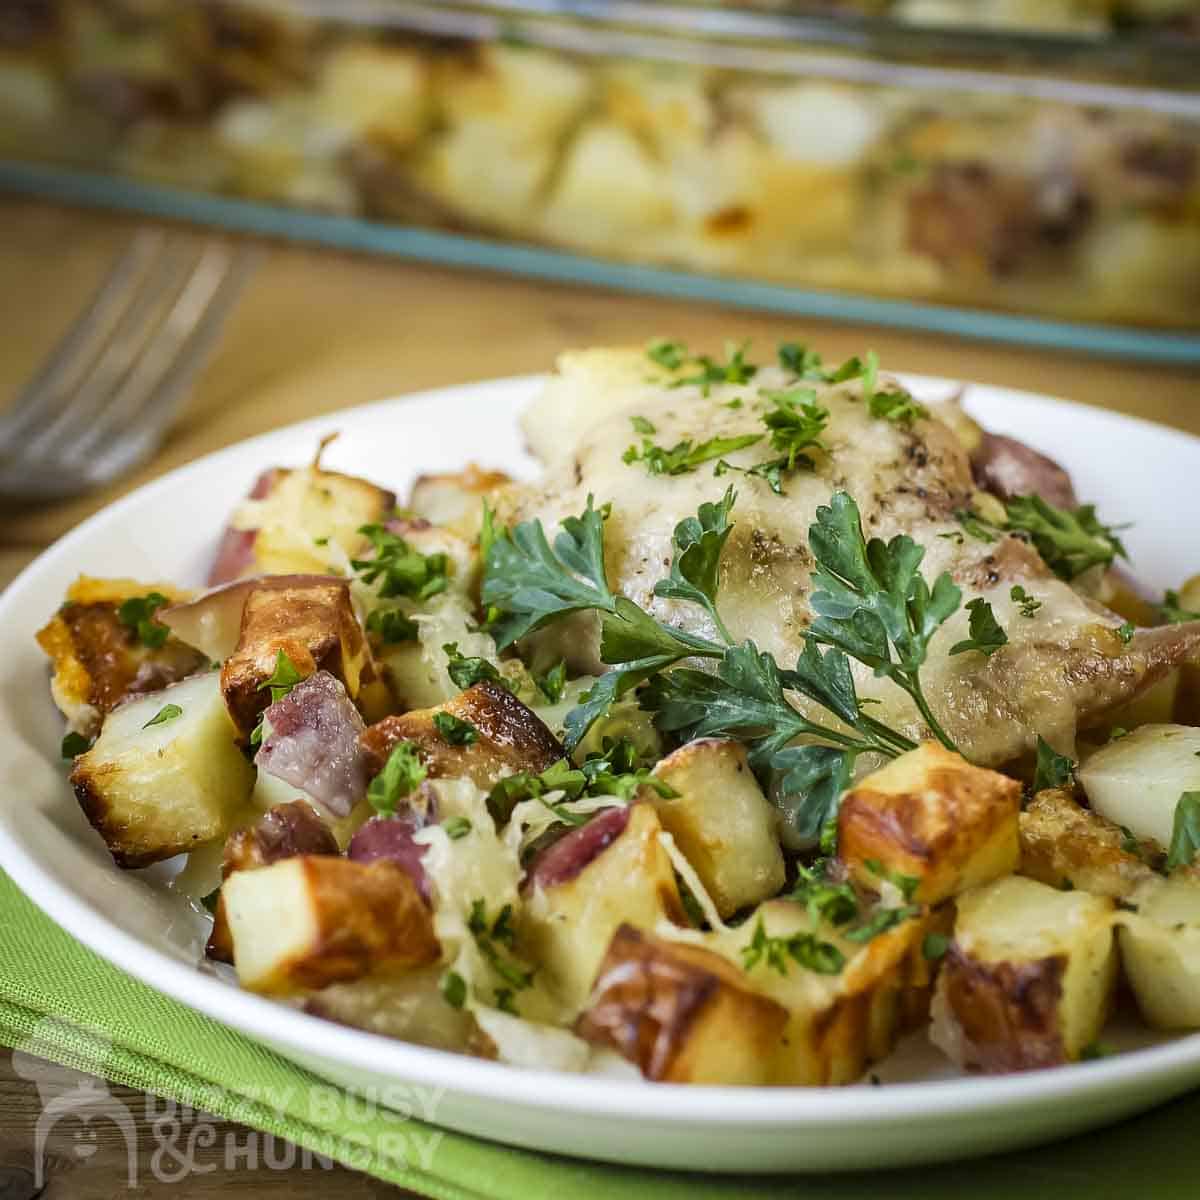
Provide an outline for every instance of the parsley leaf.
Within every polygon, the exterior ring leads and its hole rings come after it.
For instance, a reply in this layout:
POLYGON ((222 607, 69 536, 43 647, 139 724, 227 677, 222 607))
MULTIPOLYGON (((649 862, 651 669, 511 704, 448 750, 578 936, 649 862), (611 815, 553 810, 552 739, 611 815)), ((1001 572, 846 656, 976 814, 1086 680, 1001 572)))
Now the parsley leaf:
POLYGON ((283 649, 278 649, 272 675, 257 687, 259 691, 270 689, 271 704, 274 704, 286 696, 296 684, 300 683, 304 678, 283 649))
POLYGON ((863 864, 869 872, 879 879, 890 883, 898 889, 906 901, 911 900, 921 882, 920 877, 907 875, 888 868, 881 861, 874 859, 866 859, 863 864))
POLYGON ((852 942, 866 942, 904 922, 921 914, 922 908, 918 904, 897 908, 877 907, 868 920, 855 928, 844 932, 842 936, 852 942))
POLYGON ((372 558, 351 560, 351 566, 366 584, 379 584, 378 593, 382 599, 403 596, 423 600, 445 591, 448 586, 449 559, 443 552, 426 556, 415 549, 402 537, 388 530, 382 524, 367 524, 357 531, 369 539, 374 550, 372 558))
POLYGON ((933 735, 948 749, 957 749, 932 712, 921 687, 919 675, 933 634, 959 607, 962 595, 947 571, 938 577, 931 589, 918 570, 925 551, 906 535, 898 535, 887 543, 878 538, 865 539, 857 504, 846 492, 836 492, 829 505, 817 508, 817 521, 809 530, 809 543, 817 563, 811 604, 816 615, 806 636, 837 649, 872 668, 877 676, 889 678, 911 697, 933 735))
POLYGON ((1131 622, 1126 621, 1116 628, 1115 633, 1124 645, 1128 645, 1132 640, 1136 631, 1136 626, 1131 622))
POLYGON ((148 648, 159 648, 164 644, 170 632, 168 627, 154 620, 153 615, 157 609, 167 604, 167 597, 153 590, 144 597, 130 598, 121 603, 117 610, 117 616, 120 623, 134 630, 139 641, 148 648))
POLYGON ((700 387, 703 395, 707 396, 713 384, 739 384, 749 382, 757 372, 757 366, 747 362, 744 355, 749 343, 736 344, 728 342, 725 349, 729 360, 723 363, 704 355, 682 360, 678 366, 692 365, 697 368, 696 374, 678 378, 672 382, 671 387, 696 386, 700 387))
POLYGON ((367 799, 376 812, 384 816, 391 816, 395 814, 399 802, 414 792, 426 778, 427 770, 421 762, 415 745, 410 742, 400 742, 394 747, 382 771, 370 782, 367 792, 367 799))
POLYGON ((664 339, 660 339, 651 343, 647 348, 647 356, 658 365, 670 370, 675 370, 682 366, 688 357, 687 346, 680 342, 664 339))
POLYGON ((956 510, 954 515, 966 533, 973 538, 985 543, 992 543, 996 542, 1001 531, 998 527, 991 525, 976 514, 968 510, 956 510))
POLYGON ((1169 869, 1190 865, 1200 847, 1200 792, 1189 791, 1181 794, 1175 811, 1172 836, 1165 866, 1169 869))
POLYGON ((440 987, 441 993, 447 1004, 456 1009, 462 1009, 466 1003, 467 995, 467 986, 463 977, 458 973, 449 969, 441 978, 440 987))
POLYGON ((479 731, 473 724, 445 711, 434 713, 433 723, 437 731, 444 741, 451 745, 466 746, 473 745, 479 741, 479 731))
POLYGON ((845 963, 845 957, 835 944, 821 940, 813 933, 801 931, 785 937, 768 935, 760 915, 751 940, 741 948, 744 971, 749 972, 761 962, 783 975, 788 973, 789 959, 804 968, 820 974, 833 975, 840 973, 845 963))
POLYGON ((500 610, 491 630, 501 650, 552 620, 568 613, 589 609, 612 612, 617 601, 608 584, 603 561, 603 511, 595 509, 590 495, 584 514, 563 520, 552 550, 539 520, 521 522, 514 529, 495 532, 486 557, 481 593, 484 604, 500 610))
POLYGON ((1114 529, 1101 523, 1096 516, 1094 505, 1084 505, 1072 510, 1056 508, 1038 495, 1013 497, 1006 503, 1007 519, 1005 530, 1027 535, 1048 567, 1063 580, 1069 582, 1094 566, 1109 566, 1117 556, 1128 558, 1126 550, 1114 529))
POLYGON ((1041 607, 1043 602, 1029 595, 1022 585, 1014 585, 1010 590, 1010 599, 1019 606, 1022 617, 1032 618, 1041 607))
POLYGON ((535 676, 536 686, 550 704, 557 704, 561 699, 566 685, 566 667, 565 660, 561 660, 542 676, 535 676))
POLYGON ((944 957, 949 948, 951 940, 950 936, 944 933, 932 932, 925 935, 922 945, 923 957, 928 961, 937 961, 944 957))
POLYGON ((171 722, 183 714, 183 710, 178 704, 168 703, 161 708, 142 728, 144 729, 171 722))
POLYGON ((583 772, 573 767, 568 759, 563 758, 539 774, 530 772, 519 772, 501 779, 494 785, 486 800, 488 809, 498 827, 507 823, 516 805, 526 800, 537 799, 552 791, 563 791, 567 799, 572 800, 581 797, 587 785, 587 779, 583 772))
POLYGON ((644 438, 640 450, 631 444, 622 456, 622 461, 628 465, 641 462, 646 466, 648 474, 674 476, 691 472, 704 463, 759 442, 764 435, 757 434, 714 437, 696 445, 690 439, 686 439, 669 448, 659 446, 644 438))
POLYGON ((73 759, 89 750, 91 746, 91 741, 80 733, 72 731, 67 733, 63 738, 61 744, 61 755, 63 759, 73 759))
POLYGON ((989 657, 1008 642, 1008 636, 998 623, 988 601, 980 597, 967 602, 966 607, 970 614, 969 621, 969 637, 954 644, 947 653, 951 656, 970 651, 977 651, 989 657))
POLYGON ((368 631, 376 634, 384 645, 398 644, 416 639, 419 631, 418 624, 398 609, 375 609, 369 613, 366 619, 365 626, 368 631))
POLYGON ((815 391, 804 388, 796 388, 789 391, 770 391, 763 394, 774 407, 763 415, 763 422, 771 432, 771 445, 773 449, 783 452, 788 470, 792 470, 801 451, 809 446, 821 447, 820 437, 829 420, 829 410, 817 403, 815 391))
POLYGON ((653 435, 658 431, 653 423, 643 416, 635 415, 630 417, 631 424, 635 432, 645 435, 653 435))
POLYGON ((1033 786, 1034 794, 1045 789, 1071 787, 1074 782, 1075 763, 1071 759, 1058 754, 1039 734, 1037 742, 1035 776, 1033 786))
POLYGON ((1158 608, 1160 618, 1164 623, 1173 624, 1185 623, 1191 621, 1200 620, 1200 613, 1181 606, 1179 592, 1172 590, 1167 590, 1164 595, 1163 603, 1158 608))
POLYGON ((823 368, 821 355, 805 346, 795 342, 785 342, 778 345, 777 352, 780 365, 783 369, 792 373, 800 378, 821 381, 826 380, 826 373, 823 368))
POLYGON ((653 595, 662 598, 690 601, 704 608, 712 618, 721 637, 730 644, 733 640, 717 611, 716 604, 721 553, 732 529, 729 516, 736 499, 735 491, 729 487, 719 503, 701 503, 696 517, 687 518, 677 524, 672 537, 674 551, 669 578, 657 581, 653 595))
POLYGON ((460 815, 451 817, 442 823, 442 828, 450 840, 458 840, 470 833, 472 829, 472 823, 469 818, 460 815))
POLYGON ((481 682, 486 681, 508 688, 507 681, 492 663, 481 657, 468 657, 459 653, 457 641, 443 644, 442 649, 447 656, 447 672, 453 683, 463 691, 481 682))
POLYGON ((469 931, 482 956, 494 972, 508 987, 497 992, 498 1004, 501 991, 506 992, 511 1005, 511 989, 519 991, 532 986, 534 971, 510 957, 515 944, 515 933, 512 926, 512 905, 505 904, 494 919, 489 922, 485 899, 478 898, 472 901, 467 923, 469 931), (499 947, 509 952, 504 954, 499 947))

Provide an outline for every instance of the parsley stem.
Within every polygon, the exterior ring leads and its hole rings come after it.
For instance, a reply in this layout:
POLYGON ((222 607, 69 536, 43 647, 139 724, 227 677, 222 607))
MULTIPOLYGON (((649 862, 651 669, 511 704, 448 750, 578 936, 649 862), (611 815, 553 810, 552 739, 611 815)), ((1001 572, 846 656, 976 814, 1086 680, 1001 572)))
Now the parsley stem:
POLYGON ((892 676, 894 682, 910 695, 933 736, 949 751, 958 753, 958 748, 940 724, 930 708, 919 683, 910 680, 900 673, 892 676))

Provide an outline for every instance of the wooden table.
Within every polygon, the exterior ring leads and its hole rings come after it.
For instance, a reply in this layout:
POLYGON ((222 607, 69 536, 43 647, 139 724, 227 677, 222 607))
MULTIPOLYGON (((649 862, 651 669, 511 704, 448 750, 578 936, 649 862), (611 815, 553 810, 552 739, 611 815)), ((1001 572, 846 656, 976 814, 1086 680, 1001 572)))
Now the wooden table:
MULTIPOLYGON (((1027 388, 1130 413, 1200 433, 1200 380, 1194 370, 1158 368, 908 333, 824 323, 490 276, 274 244, 246 292, 177 426, 153 460, 130 477, 82 500, 0 512, 0 587, 56 538, 119 495, 200 454, 283 424, 367 401, 422 388, 547 369, 563 348, 604 343, 640 343, 663 334, 717 350, 726 338, 752 338, 767 347, 786 337, 804 339, 834 360, 874 347, 887 367, 1027 388)), ((134 227, 130 219, 12 201, 0 203, 0 305, 3 311, 4 352, 0 362, 0 398, 10 397, 52 347, 134 227)), ((189 1196, 236 1185, 243 1196, 335 1194, 346 1197, 399 1195, 380 1183, 341 1172, 335 1182, 325 1170, 246 1173, 218 1168, 188 1182, 189 1196)), ((21 1166, 39 1101, 32 1085, 18 1079, 0 1060, 0 1197, 8 1200, 2 1168, 21 1166)), ((98 1153, 85 1171, 65 1151, 55 1159, 66 1180, 53 1183, 45 1196, 99 1197, 117 1193, 125 1170, 114 1149, 108 1160, 98 1153)))

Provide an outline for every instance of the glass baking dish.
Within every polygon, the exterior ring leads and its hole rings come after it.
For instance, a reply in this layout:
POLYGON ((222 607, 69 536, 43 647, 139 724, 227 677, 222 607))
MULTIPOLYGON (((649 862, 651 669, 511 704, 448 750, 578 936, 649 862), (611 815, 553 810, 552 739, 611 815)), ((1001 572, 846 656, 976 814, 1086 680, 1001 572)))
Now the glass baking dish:
POLYGON ((814 12, 784 3, 730 4, 596 0, 458 4, 373 0, 252 0, 8 0, 0 15, 0 185, 374 250, 793 311, 1179 361, 1200 360, 1200 0, 845 0, 814 12))

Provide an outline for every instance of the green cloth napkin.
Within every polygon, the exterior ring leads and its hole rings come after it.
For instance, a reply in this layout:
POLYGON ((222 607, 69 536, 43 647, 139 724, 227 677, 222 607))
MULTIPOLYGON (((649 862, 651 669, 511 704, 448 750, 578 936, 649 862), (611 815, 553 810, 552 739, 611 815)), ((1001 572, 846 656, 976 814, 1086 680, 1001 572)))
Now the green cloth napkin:
MULTIPOLYGON (((1063 1200, 1142 1197, 1154 1200, 1194 1200, 1200 1193, 1200 1176, 1192 1150, 1200 1118, 1200 1092, 1117 1127, 1040 1149, 956 1165, 849 1175, 734 1178, 617 1167, 522 1151, 446 1131, 425 1161, 394 1149, 397 1129, 409 1145, 429 1147, 440 1132, 419 1123, 326 1103, 317 1120, 307 1100, 310 1088, 330 1085, 252 1041, 146 987, 98 958, 45 917, 0 873, 0 1042, 264 1131, 438 1200, 531 1200, 541 1196, 593 1200, 720 1200, 787 1195, 814 1200, 1009 1200, 1019 1194, 1063 1200)), ((870 1163, 871 1145, 863 1144, 863 1162, 870 1163)))

